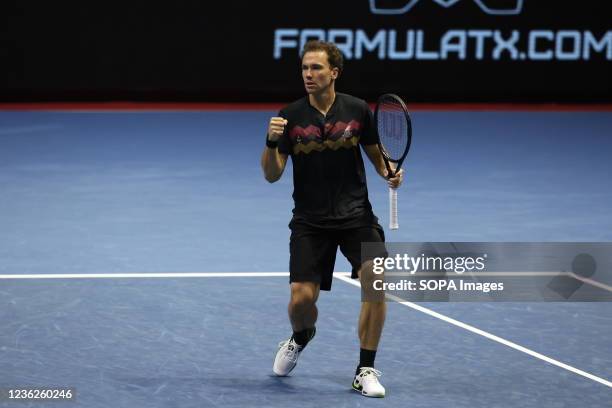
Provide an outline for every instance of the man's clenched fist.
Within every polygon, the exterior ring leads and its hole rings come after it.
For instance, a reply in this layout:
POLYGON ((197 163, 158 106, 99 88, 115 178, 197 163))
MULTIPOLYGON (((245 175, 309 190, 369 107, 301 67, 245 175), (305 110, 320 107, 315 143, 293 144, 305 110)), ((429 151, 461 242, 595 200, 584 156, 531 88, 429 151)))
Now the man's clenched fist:
POLYGON ((287 120, 281 117, 273 117, 270 119, 267 136, 269 141, 276 142, 283 135, 287 121, 287 120))

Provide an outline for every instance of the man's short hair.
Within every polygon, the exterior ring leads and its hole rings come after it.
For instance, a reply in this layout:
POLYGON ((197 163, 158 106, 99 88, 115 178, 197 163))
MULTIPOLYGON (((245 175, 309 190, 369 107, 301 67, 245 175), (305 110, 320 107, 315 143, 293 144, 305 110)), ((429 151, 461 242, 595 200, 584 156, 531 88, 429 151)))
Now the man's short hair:
POLYGON ((334 43, 316 40, 310 40, 305 44, 301 54, 303 58, 303 55, 308 52, 319 51, 323 51, 327 53, 329 65, 333 68, 338 68, 341 73, 343 69, 343 55, 339 49, 334 43))

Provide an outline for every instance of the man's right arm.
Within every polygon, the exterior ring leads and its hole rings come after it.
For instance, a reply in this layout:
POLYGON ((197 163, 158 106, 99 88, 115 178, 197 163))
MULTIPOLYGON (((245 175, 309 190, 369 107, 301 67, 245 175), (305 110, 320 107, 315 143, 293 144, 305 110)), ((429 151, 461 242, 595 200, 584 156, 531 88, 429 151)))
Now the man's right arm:
POLYGON ((279 152, 277 147, 279 139, 283 136, 284 130, 287 123, 286 119, 279 117, 274 117, 270 119, 267 136, 267 142, 261 157, 261 164, 264 174, 265 179, 269 182, 272 183, 280 179, 284 170, 287 160, 287 155, 279 152))

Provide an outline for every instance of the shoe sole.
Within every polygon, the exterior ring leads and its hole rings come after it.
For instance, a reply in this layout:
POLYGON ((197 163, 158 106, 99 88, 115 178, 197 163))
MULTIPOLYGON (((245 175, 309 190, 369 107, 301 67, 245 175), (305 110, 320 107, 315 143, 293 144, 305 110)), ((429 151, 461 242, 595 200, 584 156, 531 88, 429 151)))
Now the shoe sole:
POLYGON ((379 395, 369 395, 363 392, 362 389, 360 389, 352 385, 352 389, 357 392, 358 392, 363 396, 371 398, 384 398, 385 396, 385 394, 379 395))

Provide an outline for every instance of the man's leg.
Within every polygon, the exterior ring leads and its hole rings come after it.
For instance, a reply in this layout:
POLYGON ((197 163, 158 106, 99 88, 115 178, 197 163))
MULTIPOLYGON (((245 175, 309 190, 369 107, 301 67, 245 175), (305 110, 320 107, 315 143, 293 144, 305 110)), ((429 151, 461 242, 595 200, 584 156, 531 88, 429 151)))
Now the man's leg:
POLYGON ((376 252, 386 253, 384 246, 384 233, 382 229, 377 223, 377 219, 373 217, 371 226, 345 230, 341 232, 340 248, 351 264, 353 268, 352 278, 359 278, 361 285, 361 307, 358 325, 358 332, 360 343, 360 357, 352 387, 366 396, 375 397, 384 397, 386 389, 378 382, 379 371, 374 369, 374 362, 383 328, 386 315, 385 292, 374 290, 374 282, 379 279, 384 281, 384 274, 374 274, 372 261, 363 261, 363 259, 369 259, 372 254, 362 253, 362 243, 380 243, 380 248, 370 248, 376 252))
POLYGON ((316 304, 319 294, 319 284, 312 282, 291 282, 291 298, 288 307, 289 318, 294 332, 300 332, 304 330, 314 328, 318 315, 318 310, 316 304))
POLYGON ((318 283, 310 282, 291 282, 291 296, 288 308, 288 312, 293 331, 292 335, 290 339, 280 344, 274 361, 273 370, 276 375, 285 376, 289 374, 296 366, 299 355, 309 342, 314 336, 316 331, 315 326, 318 314, 316 303, 319 294, 320 286, 318 283))
POLYGON ((383 293, 373 291, 373 282, 377 279, 385 279, 380 275, 374 275, 372 269, 372 262, 364 262, 359 270, 359 276, 362 289, 362 300, 359 318, 358 331, 360 342, 360 360, 355 374, 355 378, 353 382, 353 388, 366 396, 373 397, 385 397, 385 389, 379 382, 377 377, 382 373, 374 369, 374 363, 386 316, 386 306, 383 293))
MULTIPOLYGON (((377 297, 366 295, 366 301, 362 301, 359 318, 358 331, 361 349, 364 350, 376 351, 380 340, 386 316, 386 304, 383 297, 380 299, 367 299, 377 297)), ((362 287, 367 287, 366 291, 367 295, 372 293, 373 284, 375 279, 385 279, 380 275, 375 275, 372 269, 373 265, 371 261, 363 263, 359 271, 359 276, 362 287)), ((373 359, 370 365, 366 366, 373 366, 373 359)))
POLYGON ((377 350, 379 341, 381 336, 386 316, 386 302, 362 302, 360 311, 358 332, 360 341, 361 348, 369 350, 377 350))

